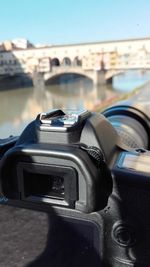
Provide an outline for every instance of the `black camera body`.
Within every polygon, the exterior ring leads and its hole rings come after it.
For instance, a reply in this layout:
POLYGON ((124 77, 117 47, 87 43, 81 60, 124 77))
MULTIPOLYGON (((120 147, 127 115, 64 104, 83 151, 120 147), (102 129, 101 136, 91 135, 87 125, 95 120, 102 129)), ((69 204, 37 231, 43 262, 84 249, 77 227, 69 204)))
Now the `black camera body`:
POLYGON ((102 115, 86 111, 75 112, 75 111, 65 113, 60 110, 52 110, 47 113, 40 113, 36 119, 27 126, 19 138, 10 138, 1 143, 0 151, 1 155, 0 168, 1 195, 9 199, 6 204, 48 212, 52 217, 54 213, 70 226, 80 238, 81 252, 88 260, 88 266, 149 266, 150 258, 149 254, 150 240, 150 213, 149 209, 150 197, 150 169, 149 165, 150 159, 150 140, 149 136, 150 122, 149 116, 141 109, 124 104, 107 109, 102 115), (89 257, 90 253, 92 260, 90 265, 89 257))

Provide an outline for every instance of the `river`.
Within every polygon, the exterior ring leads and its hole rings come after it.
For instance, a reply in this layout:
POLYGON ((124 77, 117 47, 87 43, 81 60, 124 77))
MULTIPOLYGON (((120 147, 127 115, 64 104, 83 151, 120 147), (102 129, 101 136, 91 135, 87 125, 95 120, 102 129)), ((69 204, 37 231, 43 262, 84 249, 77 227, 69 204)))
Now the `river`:
POLYGON ((139 86, 150 80, 150 72, 135 72, 130 72, 118 76, 114 78, 112 86, 110 85, 106 85, 95 87, 88 79, 84 78, 77 79, 73 81, 69 81, 65 83, 45 86, 42 81, 37 83, 35 87, 21 88, 13 90, 6 90, 0 91, 0 138, 5 138, 11 135, 19 135, 26 125, 35 118, 38 113, 54 108, 77 109, 85 109, 92 110, 96 107, 101 105, 105 101, 112 98, 117 95, 123 94, 125 92, 130 91, 139 86))

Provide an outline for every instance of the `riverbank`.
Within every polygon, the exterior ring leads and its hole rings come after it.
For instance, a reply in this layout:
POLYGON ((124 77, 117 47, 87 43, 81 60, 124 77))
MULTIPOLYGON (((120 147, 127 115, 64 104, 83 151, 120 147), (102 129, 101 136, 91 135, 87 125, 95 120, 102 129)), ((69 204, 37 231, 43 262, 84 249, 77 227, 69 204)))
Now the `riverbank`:
POLYGON ((33 85, 33 83, 31 77, 25 74, 20 74, 22 75, 14 76, 4 77, 0 77, 0 91, 11 90, 22 88, 28 87, 32 87, 33 85))
MULTIPOLYGON (((107 108, 108 107, 116 103, 117 102, 125 100, 137 95, 139 95, 141 90, 144 90, 146 87, 147 91, 149 88, 149 93, 150 91, 150 81, 147 82, 142 85, 138 87, 137 87, 131 91, 120 95, 117 95, 116 91, 115 93, 108 96, 105 100, 104 102, 99 105, 96 105, 93 109, 94 112, 101 112, 107 108)), ((150 98, 150 93, 149 94, 149 100, 150 98)))

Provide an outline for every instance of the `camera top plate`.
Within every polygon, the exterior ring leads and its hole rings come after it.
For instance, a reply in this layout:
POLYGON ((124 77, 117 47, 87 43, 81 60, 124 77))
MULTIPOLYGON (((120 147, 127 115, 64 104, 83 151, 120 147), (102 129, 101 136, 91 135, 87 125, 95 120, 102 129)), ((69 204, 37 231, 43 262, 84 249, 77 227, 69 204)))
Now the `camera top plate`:
POLYGON ((89 117, 91 113, 89 111, 85 110, 75 111, 77 110, 67 110, 67 113, 63 112, 63 111, 58 109, 54 109, 49 112, 45 113, 41 113, 37 118, 40 123, 40 129, 48 129, 51 131, 63 131, 63 132, 75 127, 80 124, 84 120, 88 117, 89 117))

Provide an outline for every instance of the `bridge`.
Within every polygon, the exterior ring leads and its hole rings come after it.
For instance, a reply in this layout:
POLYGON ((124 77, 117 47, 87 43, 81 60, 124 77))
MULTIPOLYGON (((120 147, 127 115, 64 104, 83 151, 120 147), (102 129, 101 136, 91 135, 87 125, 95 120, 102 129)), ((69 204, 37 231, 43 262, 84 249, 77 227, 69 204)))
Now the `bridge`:
POLYGON ((0 76, 12 77, 18 75, 24 74, 32 77, 35 71, 43 73, 45 82, 49 81, 53 78, 67 73, 71 73, 81 75, 87 77, 92 80, 94 84, 100 84, 106 81, 111 81, 114 76, 129 70, 150 70, 150 38, 145 38, 141 39, 137 39, 102 42, 64 45, 55 45, 37 48, 32 48, 19 50, 0 52, 0 76))
POLYGON ((105 82, 110 80, 116 75, 118 75, 123 72, 120 70, 111 70, 107 71, 101 70, 85 70, 81 67, 83 66, 57 66, 53 67, 52 67, 50 72, 47 72, 43 75, 45 83, 46 83, 51 80, 51 79, 56 78, 65 74, 74 74, 82 76, 87 78, 91 80, 95 86, 96 85, 105 84, 105 82))

